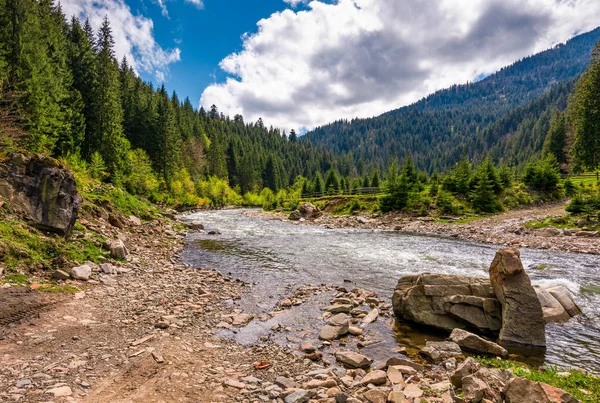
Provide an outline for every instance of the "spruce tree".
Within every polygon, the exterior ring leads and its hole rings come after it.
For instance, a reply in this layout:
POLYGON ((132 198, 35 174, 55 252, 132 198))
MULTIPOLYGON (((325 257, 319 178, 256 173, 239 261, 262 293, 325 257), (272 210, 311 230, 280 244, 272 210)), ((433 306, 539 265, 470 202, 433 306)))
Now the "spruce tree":
POLYGON ((598 170, 600 167, 600 41, 594 48, 589 67, 582 75, 569 99, 568 108, 569 121, 572 127, 575 136, 572 149, 575 166, 588 170, 598 170))
POLYGON ((158 163, 157 170, 168 185, 171 183, 180 166, 181 162, 180 149, 181 151, 181 138, 177 126, 176 118, 172 103, 163 84, 157 95, 158 97, 156 131, 155 135, 158 141, 158 163))
POLYGON ((338 176, 336 172, 332 167, 328 172, 325 182, 324 188, 325 187, 326 192, 335 194, 339 192, 340 188, 340 184, 338 176))
POLYGON ((120 97, 119 73, 113 50, 114 42, 108 18, 106 16, 99 31, 97 45, 99 50, 97 60, 98 83, 96 94, 97 129, 94 135, 93 142, 99 144, 100 153, 106 165, 112 181, 119 182, 125 168, 129 144, 123 133, 123 112, 120 97))
POLYGON ((381 187, 380 186, 379 174, 379 170, 377 169, 375 169, 372 176, 371 180, 370 187, 377 188, 381 187))
POLYGON ((544 153, 550 153, 555 157, 559 164, 566 163, 566 153, 565 151, 566 145, 567 125, 564 113, 556 110, 552 117, 549 130, 546 136, 542 151, 544 153))

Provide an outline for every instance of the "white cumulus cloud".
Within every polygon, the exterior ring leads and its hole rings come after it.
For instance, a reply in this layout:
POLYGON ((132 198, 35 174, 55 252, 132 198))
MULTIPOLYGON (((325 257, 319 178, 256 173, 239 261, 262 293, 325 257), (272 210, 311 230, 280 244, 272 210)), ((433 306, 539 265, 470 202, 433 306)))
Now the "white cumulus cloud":
POLYGON ((155 40, 153 32, 154 25, 152 20, 141 15, 133 15, 128 5, 122 0, 62 0, 61 4, 64 12, 68 17, 75 16, 83 20, 88 17, 92 25, 96 30, 100 27, 105 16, 109 18, 115 42, 115 52, 119 61, 124 55, 136 71, 143 71, 151 74, 162 82, 168 74, 169 65, 181 59, 180 49, 176 48, 165 50, 155 40))
MULTIPOLYGON (((310 128, 341 118, 368 117, 411 103, 427 94, 455 83, 463 83, 492 72, 523 57, 545 49, 575 35, 595 28, 600 22, 600 0, 428 0, 340 0, 332 4, 314 0, 305 11, 284 10, 259 21, 257 33, 243 35, 243 49, 223 59, 219 66, 227 75, 226 81, 207 86, 201 97, 201 104, 206 108, 215 103, 222 112, 232 115, 240 112, 249 122, 262 117, 266 123, 289 129, 310 128)), ((299 0, 284 0, 292 5, 299 0)))

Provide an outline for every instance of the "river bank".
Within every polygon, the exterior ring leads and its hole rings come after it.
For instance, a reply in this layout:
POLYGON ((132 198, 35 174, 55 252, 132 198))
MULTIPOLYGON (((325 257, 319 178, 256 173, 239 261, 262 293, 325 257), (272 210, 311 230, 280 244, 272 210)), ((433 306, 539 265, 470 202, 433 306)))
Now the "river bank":
MULTIPOLYGON (((108 239, 120 239, 130 251, 126 260, 107 259, 113 271, 93 265, 90 281, 65 280, 58 283, 76 289, 74 294, 41 293, 14 286, 2 288, 3 296, 25 294, 31 306, 27 316, 18 321, 4 321, 0 338, 0 400, 34 402, 274 402, 382 402, 391 396, 393 402, 451 402, 455 399, 451 379, 460 360, 450 360, 445 366, 435 365, 415 355, 408 358, 396 347, 377 343, 378 327, 392 331, 395 321, 386 298, 364 290, 336 285, 291 286, 261 311, 245 311, 243 300, 252 297, 257 285, 242 282, 220 271, 185 265, 182 261, 182 252, 195 232, 185 233, 179 223, 166 219, 137 223, 131 222, 120 229, 101 217, 86 217, 82 222, 87 231, 100 234, 108 239), (352 319, 356 335, 328 342, 318 340, 310 329, 323 326, 328 316, 320 310, 328 304, 344 298, 368 311, 373 307, 379 307, 378 319, 362 328, 360 314, 352 319), (370 364, 369 376, 362 368, 344 368, 338 360, 339 353, 361 353, 369 359, 377 355, 387 358, 370 364), (246 332, 255 333, 256 326, 265 331, 249 344, 235 339, 246 332)), ((564 379, 580 376, 578 371, 564 379)))
POLYGON ((523 248, 532 248, 591 254, 600 254, 600 239, 597 233, 584 231, 575 228, 570 230, 542 228, 538 229, 528 228, 524 225, 529 222, 554 217, 563 217, 566 213, 563 203, 545 206, 511 211, 492 216, 473 219, 465 222, 455 220, 437 221, 429 217, 412 217, 403 213, 396 213, 335 216, 325 213, 315 220, 292 221, 288 220, 289 214, 278 212, 267 212, 259 210, 250 210, 244 213, 252 217, 291 222, 300 225, 317 225, 327 228, 352 228, 388 231, 399 231, 407 233, 440 236, 485 243, 523 248))

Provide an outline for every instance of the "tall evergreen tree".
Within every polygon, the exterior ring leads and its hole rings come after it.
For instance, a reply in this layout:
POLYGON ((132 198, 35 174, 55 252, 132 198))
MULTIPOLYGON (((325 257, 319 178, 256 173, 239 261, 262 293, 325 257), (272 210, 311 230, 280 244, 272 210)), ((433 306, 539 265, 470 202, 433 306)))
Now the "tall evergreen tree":
POLYGON ((105 17, 98 34, 97 45, 99 49, 97 59, 98 85, 96 92, 96 102, 97 124, 94 143, 99 144, 100 152, 110 174, 110 179, 118 183, 125 169, 129 143, 123 133, 123 113, 120 96, 119 72, 117 62, 114 57, 114 41, 108 18, 105 17))
POLYGON ((173 109, 173 105, 163 84, 157 95, 158 97, 156 131, 155 135, 158 143, 156 159, 157 166, 157 170, 162 176, 168 185, 172 180, 179 168, 181 163, 181 138, 177 126, 177 120, 173 109))
POLYGON ((568 109, 569 121, 573 129, 575 136, 572 149, 575 165, 584 169, 591 170, 598 170, 600 167, 600 43, 599 41, 593 49, 590 65, 582 75, 569 99, 568 109))
POLYGON ((565 163, 566 161, 566 147, 567 125, 564 113, 560 111, 556 111, 553 115, 550 123, 550 127, 543 146, 542 152, 552 154, 560 164, 565 163))

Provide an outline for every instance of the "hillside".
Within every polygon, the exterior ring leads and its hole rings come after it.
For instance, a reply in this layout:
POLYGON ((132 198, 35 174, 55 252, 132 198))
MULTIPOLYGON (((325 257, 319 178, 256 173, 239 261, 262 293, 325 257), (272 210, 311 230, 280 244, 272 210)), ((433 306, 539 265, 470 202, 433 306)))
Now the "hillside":
POLYGON ((479 82, 453 86, 435 93, 412 105, 388 112, 373 118, 346 120, 340 120, 307 133, 303 140, 325 148, 337 154, 348 154, 357 162, 362 159, 366 165, 375 165, 383 169, 394 155, 401 159, 410 152, 419 168, 431 171, 445 171, 465 155, 476 160, 494 148, 493 156, 499 160, 506 156, 501 150, 516 149, 518 155, 510 154, 510 163, 522 163, 541 149, 543 138, 539 139, 539 134, 547 130, 552 109, 563 109, 574 81, 587 67, 593 46, 600 40, 600 27, 545 51, 516 62, 479 82), (511 139, 515 133, 521 142, 516 146, 511 139), (526 150, 520 148, 525 142, 526 150))

